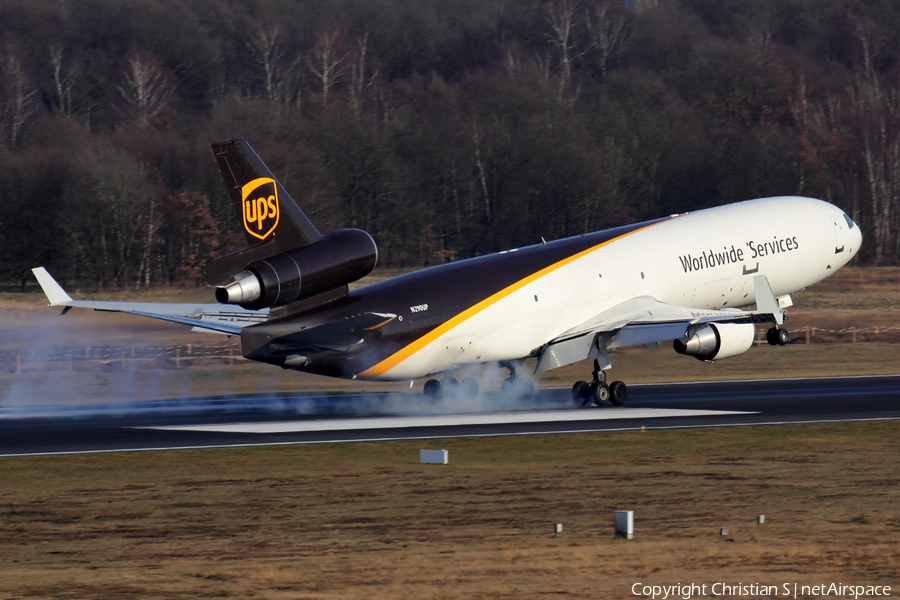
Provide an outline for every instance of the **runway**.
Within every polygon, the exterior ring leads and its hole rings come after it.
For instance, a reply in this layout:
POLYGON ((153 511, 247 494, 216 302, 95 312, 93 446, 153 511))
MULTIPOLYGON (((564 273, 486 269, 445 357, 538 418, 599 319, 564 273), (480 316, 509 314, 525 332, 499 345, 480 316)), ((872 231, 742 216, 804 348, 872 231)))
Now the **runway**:
POLYGON ((900 375, 892 376, 789 379, 630 385, 627 405, 584 408, 573 407, 568 388, 541 388, 530 402, 510 404, 487 392, 478 404, 445 401, 438 403, 425 402, 420 394, 321 394, 261 395, 131 403, 108 403, 74 407, 49 405, 0 407, 0 456, 6 456, 315 443, 614 431, 640 429, 661 429, 900 419, 900 375))

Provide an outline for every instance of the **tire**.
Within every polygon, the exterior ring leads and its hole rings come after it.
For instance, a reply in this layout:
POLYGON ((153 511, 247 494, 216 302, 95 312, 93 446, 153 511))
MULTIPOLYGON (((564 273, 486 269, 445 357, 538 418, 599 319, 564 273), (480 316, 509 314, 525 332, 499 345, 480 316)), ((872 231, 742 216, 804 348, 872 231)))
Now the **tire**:
POLYGON ((524 378, 508 378, 503 381, 501 388, 501 394, 505 397, 517 400, 522 400, 529 399, 533 396, 534 390, 534 386, 530 379, 524 378))
POLYGON ((459 382, 453 378, 445 377, 441 382, 440 390, 438 396, 439 399, 455 399, 459 397, 459 382))
POLYGON ((479 396, 479 386, 477 381, 473 378, 469 377, 462 380, 459 385, 459 391, 462 398, 473 399, 479 396))
POLYGON ((620 381, 614 381, 610 386, 610 400, 614 405, 619 406, 625 403, 627 399, 627 385, 620 381))
POLYGON ((789 332, 785 329, 781 328, 782 329, 778 329, 776 334, 777 344, 783 346, 787 345, 790 341, 790 336, 789 332))
POLYGON ((779 345, 777 334, 777 330, 773 328, 766 331, 766 340, 768 344, 774 346, 779 345))
POLYGON ((608 403, 610 398, 610 387, 604 382, 596 382, 591 384, 590 389, 591 394, 590 395, 594 403, 598 406, 602 406, 608 403))
POLYGON ((425 396, 433 399, 437 399, 441 391, 441 383, 437 380, 433 379, 429 379, 424 385, 423 392, 425 396))
POLYGON ((577 381, 572 388, 572 397, 577 406, 587 406, 590 402, 590 384, 583 381, 577 381))
POLYGON ((515 388, 518 398, 522 400, 530 400, 534 394, 534 384, 529 378, 518 378, 515 388))

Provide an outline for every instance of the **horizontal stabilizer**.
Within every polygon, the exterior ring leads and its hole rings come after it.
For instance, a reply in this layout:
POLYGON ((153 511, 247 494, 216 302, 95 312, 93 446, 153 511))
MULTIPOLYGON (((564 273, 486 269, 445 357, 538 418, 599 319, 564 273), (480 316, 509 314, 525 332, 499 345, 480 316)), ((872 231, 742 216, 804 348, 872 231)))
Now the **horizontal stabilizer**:
MULTIPOLYGON (((201 323, 198 319, 193 318, 168 315, 132 310, 122 310, 122 312, 139 316, 154 318, 170 322, 198 327, 198 323, 201 323)), ((202 327, 203 329, 225 334, 230 335, 240 335, 243 326, 234 325, 218 322, 202 321, 202 327)))
POLYGON ((84 308, 100 311, 119 312, 193 326, 209 332, 222 333, 228 335, 239 335, 243 327, 268 321, 268 309, 253 311, 237 307, 211 304, 156 303, 73 300, 43 267, 32 269, 51 306, 64 306, 68 308, 84 308))

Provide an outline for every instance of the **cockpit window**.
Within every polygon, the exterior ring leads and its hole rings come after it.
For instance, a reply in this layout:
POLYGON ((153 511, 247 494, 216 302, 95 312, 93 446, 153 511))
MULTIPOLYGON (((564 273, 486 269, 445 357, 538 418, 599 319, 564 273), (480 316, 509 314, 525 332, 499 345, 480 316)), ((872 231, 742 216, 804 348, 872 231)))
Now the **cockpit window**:
POLYGON ((850 230, 851 229, 852 230, 855 226, 855 224, 851 218, 845 213, 843 213, 843 216, 847 223, 850 230))

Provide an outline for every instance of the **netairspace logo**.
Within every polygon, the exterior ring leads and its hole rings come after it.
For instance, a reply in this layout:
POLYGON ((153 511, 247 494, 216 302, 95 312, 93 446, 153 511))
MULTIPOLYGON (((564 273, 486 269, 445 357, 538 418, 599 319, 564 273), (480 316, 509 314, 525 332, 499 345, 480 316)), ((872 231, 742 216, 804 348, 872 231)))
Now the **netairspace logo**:
POLYGON ((632 585, 631 592, 634 596, 648 597, 652 600, 682 599, 688 600, 692 598, 709 596, 716 597, 738 597, 743 596, 754 597, 761 596, 794 598, 832 596, 846 598, 891 597, 891 586, 855 585, 845 585, 841 583, 820 584, 811 586, 794 583, 783 583, 778 585, 750 584, 737 583, 736 585, 723 583, 705 584, 646 585, 639 582, 632 585))

